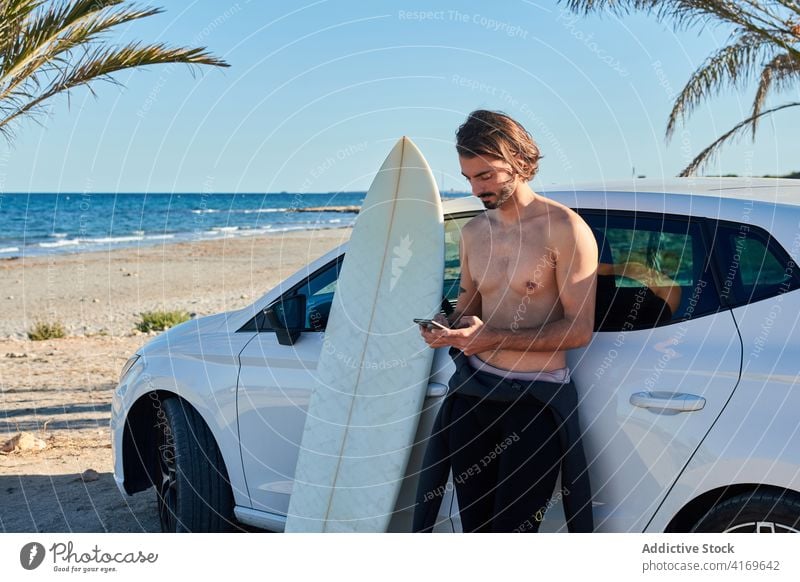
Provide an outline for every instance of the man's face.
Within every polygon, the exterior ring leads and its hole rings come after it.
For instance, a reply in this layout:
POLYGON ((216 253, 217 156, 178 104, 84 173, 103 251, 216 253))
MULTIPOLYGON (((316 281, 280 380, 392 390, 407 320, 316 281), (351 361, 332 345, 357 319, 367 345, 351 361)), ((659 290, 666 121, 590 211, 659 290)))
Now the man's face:
POLYGON ((479 197, 487 209, 497 209, 510 199, 517 186, 517 180, 510 165, 504 160, 479 156, 471 157, 458 156, 462 173, 470 184, 473 195, 479 197))

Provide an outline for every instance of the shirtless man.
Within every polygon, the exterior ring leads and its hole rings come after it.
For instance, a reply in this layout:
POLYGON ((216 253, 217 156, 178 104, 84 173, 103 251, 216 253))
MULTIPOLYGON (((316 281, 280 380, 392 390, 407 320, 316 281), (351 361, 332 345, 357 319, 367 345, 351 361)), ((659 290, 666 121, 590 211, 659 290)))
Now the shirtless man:
MULTIPOLYGON (((571 531, 591 531, 591 505, 577 419, 577 399, 566 362, 566 350, 588 345, 593 331, 598 250, 591 228, 570 208, 535 193, 528 184, 538 170, 539 149, 521 124, 501 113, 480 110, 472 113, 457 132, 457 149, 462 172, 487 210, 463 226, 461 238, 461 283, 456 309, 447 319, 441 313, 434 318, 452 329, 421 328, 421 334, 431 348, 449 346, 458 367, 432 437, 440 439, 439 448, 429 445, 426 466, 441 465, 442 447, 448 450, 464 531, 537 531, 566 455, 564 435, 568 424, 571 432, 570 470, 581 472, 573 487, 584 489, 582 506, 566 507, 571 531), (523 394, 510 400, 508 390, 523 394)), ((418 514, 427 512, 421 501, 433 495, 421 488, 432 485, 423 473, 418 494, 418 514)), ((565 497, 573 484, 562 477, 565 497)))

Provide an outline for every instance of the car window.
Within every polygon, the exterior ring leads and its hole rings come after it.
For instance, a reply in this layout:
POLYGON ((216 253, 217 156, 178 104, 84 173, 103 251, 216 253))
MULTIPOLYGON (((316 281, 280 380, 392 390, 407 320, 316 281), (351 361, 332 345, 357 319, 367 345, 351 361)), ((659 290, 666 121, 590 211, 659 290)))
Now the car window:
POLYGON ((658 326, 714 313, 720 308, 719 297, 711 274, 709 256, 704 241, 701 222, 663 215, 611 211, 604 213, 585 212, 581 214, 592 229, 597 240, 599 253, 595 323, 595 331, 627 331, 658 326))
MULTIPOLYGON (((344 254, 309 276, 305 282, 286 293, 284 298, 303 294, 306 298, 305 331, 325 331, 344 256, 344 254)), ((459 245, 462 228, 474 215, 445 219, 445 254, 443 295, 454 304, 457 299, 460 280, 460 262, 459 245)), ((242 327, 242 331, 257 329, 269 331, 269 326, 263 317, 258 317, 242 327)))
MULTIPOLYGON (((306 300, 305 320, 304 331, 324 331, 326 326, 344 254, 340 256, 315 271, 305 280, 287 291, 277 300, 270 305, 274 306, 285 299, 299 295, 305 296, 306 300)), ((240 328, 237 332, 269 332, 274 331, 262 310, 240 328)), ((282 306, 278 305, 279 311, 282 306)))
POLYGON ((774 296, 800 287, 800 274, 794 262, 779 243, 760 227, 748 224, 719 221, 714 224, 714 236, 718 242, 716 246, 720 262, 721 295, 726 298, 731 306, 741 305, 774 296))
MULTIPOLYGON (((308 280, 285 295, 287 297, 303 294, 306 298, 306 318, 304 331, 325 331, 344 255, 309 276, 308 280)), ((445 247, 444 288, 443 293, 452 303, 457 300, 460 277, 460 265, 459 244, 462 227, 473 217, 471 215, 454 218, 448 218, 445 222, 445 247)))
POLYGON ((474 214, 466 216, 452 217, 446 217, 444 224, 445 250, 444 281, 443 294, 453 305, 457 301, 460 281, 460 246, 461 232, 465 224, 473 218, 474 214))
POLYGON ((295 289, 289 296, 304 295, 306 299, 305 331, 324 331, 326 328, 341 267, 343 255, 314 273, 300 286, 295 289))

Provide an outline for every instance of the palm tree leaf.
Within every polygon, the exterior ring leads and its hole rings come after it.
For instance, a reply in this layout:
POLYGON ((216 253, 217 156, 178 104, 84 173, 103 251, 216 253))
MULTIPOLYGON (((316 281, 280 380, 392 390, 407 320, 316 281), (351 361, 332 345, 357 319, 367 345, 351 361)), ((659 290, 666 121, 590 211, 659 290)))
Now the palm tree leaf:
POLYGON ((762 111, 769 92, 778 87, 786 87, 797 81, 797 68, 800 63, 800 38, 800 3, 796 0, 774 0, 766 2, 754 0, 562 0, 572 11, 586 13, 607 10, 620 15, 636 11, 655 15, 658 20, 672 20, 676 29, 691 24, 709 25, 714 24, 726 26, 731 30, 728 45, 712 54, 693 74, 675 101, 667 123, 666 140, 670 140, 679 119, 685 120, 700 103, 716 94, 724 87, 740 88, 758 73, 759 83, 753 105, 752 115, 715 141, 684 169, 683 175, 694 171, 724 143, 740 132, 743 127, 750 127, 754 138, 758 122, 762 117, 785 107, 762 111))
POLYGON ((20 31, 22 30, 24 22, 43 0, 0 0, 0 42, 0 71, 2 71, 9 54, 13 52, 14 48, 20 37, 20 31))
POLYGON ((704 24, 710 20, 711 13, 724 12, 729 19, 728 12, 724 5, 731 2, 719 2, 696 0, 566 0, 565 3, 570 10, 581 13, 599 12, 608 11, 622 16, 634 12, 643 12, 648 15, 653 14, 660 20, 668 18, 674 21, 677 28, 684 28, 696 23, 704 24))
MULTIPOLYGON (((35 9, 26 13, 24 19, 20 20, 21 27, 15 39, 14 51, 4 54, 2 73, 3 77, 15 75, 15 69, 20 68, 20 62, 41 51, 42 47, 47 47, 50 43, 76 23, 90 15, 106 8, 108 3, 101 0, 95 3, 91 0, 75 0, 70 4, 59 2, 51 2, 44 6, 45 2, 39 2, 35 9)), ((122 0, 108 0, 112 2, 119 2, 122 0)))
POLYGON ((748 32, 763 36, 784 50, 800 57, 800 49, 796 46, 796 37, 789 31, 791 18, 787 18, 786 11, 800 15, 800 7, 797 2, 760 2, 752 0, 737 1, 701 0, 564 0, 565 4, 573 11, 581 13, 608 11, 618 14, 626 14, 636 11, 652 14, 659 20, 673 20, 676 29, 684 29, 695 24, 703 26, 716 23, 722 25, 733 26, 735 32, 741 33, 748 32), (782 12, 776 9, 780 6, 784 8, 782 12))
POLYGON ((224 61, 210 55, 205 48, 171 48, 162 44, 144 45, 135 42, 122 47, 109 47, 102 39, 104 33, 122 24, 160 13, 161 8, 139 8, 123 0, 70 0, 46 2, 42 0, 0 0, 1 30, 5 33, 0 39, 0 132, 7 137, 11 134, 10 122, 22 115, 40 113, 42 102, 63 91, 69 96, 69 90, 83 84, 93 93, 91 82, 98 79, 116 83, 111 74, 124 69, 152 64, 179 63, 203 65, 228 66, 224 61))
POLYGON ((778 4, 794 12, 795 14, 800 15, 800 2, 797 2, 797 0, 777 0, 778 4))
POLYGON ((131 43, 122 47, 100 47, 88 52, 67 70, 53 81, 43 90, 35 95, 22 91, 15 92, 10 97, 17 106, 0 120, 0 132, 7 133, 9 123, 24 114, 36 113, 43 102, 59 93, 68 93, 73 88, 84 85, 92 91, 90 83, 97 80, 104 80, 115 84, 119 84, 111 74, 127 69, 157 64, 176 63, 200 65, 229 66, 225 62, 209 54, 204 47, 198 48, 171 48, 162 44, 144 45, 140 43, 131 43))
MULTIPOLYGON (((0 99, 4 98, 8 93, 38 73, 47 72, 47 64, 52 62, 55 57, 76 47, 90 43, 101 33, 123 23, 160 13, 162 9, 152 9, 140 10, 125 8, 108 12, 107 8, 120 4, 123 0, 76 0, 70 4, 57 4, 37 14, 27 21, 20 35, 16 49, 4 60, 3 67, 0 71, 0 99)), ((37 80, 33 79, 34 84, 38 84, 37 80)))
MULTIPOLYGON (((722 144, 737 136, 741 132, 747 128, 754 120, 755 116, 751 116, 737 124, 730 130, 724 134, 707 147, 687 166, 682 170, 679 176, 683 177, 693 175, 697 170, 710 161, 717 152, 722 144)), ((762 117, 790 107, 800 106, 800 102, 792 102, 759 113, 757 117, 762 117)))
POLYGON ((4 17, 0 21, 0 32, 4 31, 5 27, 12 26, 24 19, 40 5, 45 0, 0 0, 0 10, 4 17))
POLYGON ((779 91, 788 87, 791 81, 797 81, 797 77, 800 77, 800 61, 789 54, 784 53, 776 56, 763 68, 753 104, 751 130, 753 139, 755 139, 758 121, 769 91, 773 88, 779 91))
POLYGON ((725 86, 740 87, 747 83, 757 68, 762 57, 774 50, 774 44, 753 34, 744 34, 729 45, 724 47, 708 58, 692 75, 674 102, 667 124, 666 137, 668 141, 672 137, 679 118, 685 120, 702 101, 717 93, 725 86))

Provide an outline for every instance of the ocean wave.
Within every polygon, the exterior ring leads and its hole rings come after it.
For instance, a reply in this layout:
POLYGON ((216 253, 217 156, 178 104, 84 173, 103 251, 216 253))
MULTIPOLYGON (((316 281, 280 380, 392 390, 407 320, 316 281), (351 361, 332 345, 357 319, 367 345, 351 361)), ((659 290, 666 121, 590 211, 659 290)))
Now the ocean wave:
POLYGON ((154 245, 163 240, 178 242, 196 240, 219 240, 266 235, 277 235, 290 232, 323 230, 352 227, 348 221, 333 224, 326 222, 267 225, 246 228, 237 226, 217 227, 210 230, 162 234, 113 236, 93 238, 79 238, 63 239, 47 242, 40 242, 25 246, 21 252, 20 247, 0 247, 0 256, 5 257, 15 254, 30 256, 44 256, 54 254, 97 251, 113 248, 135 248, 140 245, 154 245))
MULTIPOLYGON (((228 214, 243 214, 247 215, 251 214, 272 213, 291 213, 301 211, 306 207, 298 206, 294 207, 269 208, 247 209, 229 209, 225 210, 217 209, 197 209, 191 210, 192 213, 197 214, 208 214, 224 212, 228 214)), ((319 212, 324 212, 325 205, 313 208, 320 208, 319 212)))
POLYGON ((80 241, 89 244, 115 244, 129 242, 134 242, 146 240, 153 240, 170 239, 175 237, 175 234, 143 235, 136 234, 131 236, 105 237, 90 239, 84 239, 80 241))
POLYGON ((19 247, 0 247, 0 253, 6 253, 17 252, 19 251, 19 247))
POLYGON ((303 230, 313 230, 313 228, 309 228, 309 226, 286 226, 288 227, 269 228, 264 230, 265 233, 276 233, 303 230))
POLYGON ((265 234, 269 234, 270 231, 263 228, 252 228, 250 229, 237 231, 236 236, 239 237, 245 237, 256 236, 265 234))
POLYGON ((234 211, 230 211, 233 213, 251 214, 258 213, 291 212, 293 208, 261 208, 259 209, 249 209, 234 211))
POLYGON ((81 243, 81 239, 61 239, 55 242, 41 242, 37 245, 42 248, 55 248, 67 246, 72 246, 77 245, 81 243))
POLYGON ((211 230, 207 230, 201 233, 203 236, 210 237, 220 237, 224 236, 231 237, 239 235, 239 233, 234 230, 233 231, 229 231, 217 229, 213 229, 211 230))
POLYGON ((92 244, 100 244, 115 243, 132 242, 137 241, 143 238, 139 236, 122 236, 118 237, 104 237, 92 239, 87 239, 80 242, 92 244))
POLYGON ((67 246, 84 245, 120 244, 150 240, 172 239, 176 236, 174 234, 146 235, 133 234, 133 235, 91 238, 62 239, 52 242, 41 242, 37 245, 42 248, 58 248, 67 246))
POLYGON ((51 237, 56 238, 62 239, 67 237, 68 235, 68 233, 58 233, 54 232, 50 234, 51 237))

